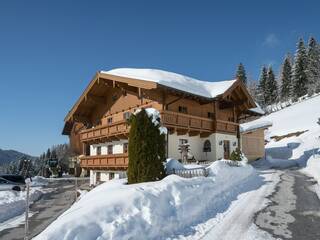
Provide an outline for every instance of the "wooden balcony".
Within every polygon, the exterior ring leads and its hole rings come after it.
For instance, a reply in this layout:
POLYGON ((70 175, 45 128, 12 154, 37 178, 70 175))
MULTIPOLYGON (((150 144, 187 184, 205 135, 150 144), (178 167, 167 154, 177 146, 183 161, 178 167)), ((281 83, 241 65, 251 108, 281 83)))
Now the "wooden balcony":
MULTIPOLYGON (((160 111, 162 124, 166 127, 175 130, 179 133, 192 135, 205 134, 202 136, 206 136, 212 133, 217 132, 225 133, 236 134, 238 126, 238 124, 233 122, 218 120, 216 122, 212 119, 195 116, 181 113, 164 110, 165 111, 160 111)), ((127 139, 129 133, 130 127, 127 122, 124 120, 108 125, 101 125, 94 128, 87 129, 80 132, 80 139, 82 142, 91 144, 95 143, 111 141, 123 139, 127 139)))
POLYGON ((88 156, 80 157, 80 165, 82 168, 93 169, 103 169, 101 168, 108 170, 126 170, 128 166, 128 155, 127 153, 125 154, 114 154, 106 155, 88 156))
POLYGON ((103 125, 81 131, 80 136, 80 140, 83 142, 95 142, 111 140, 128 139, 129 127, 128 123, 124 120, 108 125, 103 125))
POLYGON ((186 129, 192 131, 209 132, 213 132, 214 130, 214 122, 212 119, 195 116, 181 113, 169 111, 162 111, 160 112, 161 116, 161 121, 163 125, 167 127, 171 127, 181 129, 186 129))
POLYGON ((216 125, 216 130, 214 131, 218 132, 227 133, 235 134, 237 133, 237 129, 239 125, 238 123, 226 121, 221 120, 217 120, 216 125))

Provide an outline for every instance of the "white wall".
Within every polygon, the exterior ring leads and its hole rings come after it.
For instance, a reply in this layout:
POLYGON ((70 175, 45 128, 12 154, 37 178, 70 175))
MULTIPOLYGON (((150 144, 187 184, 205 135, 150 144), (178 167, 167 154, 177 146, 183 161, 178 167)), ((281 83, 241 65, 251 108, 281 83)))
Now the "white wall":
POLYGON ((97 155, 97 147, 100 146, 101 146, 101 155, 106 155, 108 154, 107 150, 107 146, 109 145, 113 145, 113 154, 119 154, 123 153, 123 144, 129 142, 126 140, 122 140, 120 141, 115 141, 103 143, 90 145, 90 156, 94 156, 97 155))
POLYGON ((100 172, 100 181, 105 182, 110 180, 109 178, 109 174, 112 173, 114 173, 114 179, 119 179, 126 178, 127 176, 125 171, 112 171, 94 170, 90 170, 90 185, 96 185, 97 183, 97 173, 100 172))
POLYGON ((200 138, 200 136, 195 136, 191 137, 188 135, 178 135, 175 133, 168 135, 168 158, 181 159, 181 155, 178 149, 179 145, 179 139, 187 139, 190 146, 190 153, 194 156, 196 160, 208 160, 212 161, 222 159, 224 155, 223 140, 230 140, 230 153, 237 148, 238 142, 237 137, 234 135, 218 133, 211 134, 208 138, 200 138), (206 140, 209 140, 211 143, 211 152, 205 153, 203 151, 203 145, 206 140), (218 145, 220 141, 222 141, 222 145, 218 145), (236 143, 236 146, 233 144, 236 143))
POLYGON ((215 138, 215 156, 217 160, 222 159, 224 156, 224 150, 223 141, 225 140, 229 140, 230 142, 230 155, 238 146, 238 140, 236 136, 234 135, 226 134, 217 133, 213 134, 215 138), (220 143, 222 140, 222 145, 220 145, 220 143), (235 147, 234 145, 235 142, 235 147))

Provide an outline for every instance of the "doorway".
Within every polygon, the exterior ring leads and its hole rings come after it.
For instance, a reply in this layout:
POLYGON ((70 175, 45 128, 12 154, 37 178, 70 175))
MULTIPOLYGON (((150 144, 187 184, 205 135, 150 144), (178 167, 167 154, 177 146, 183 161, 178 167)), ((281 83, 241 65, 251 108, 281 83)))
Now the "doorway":
POLYGON ((230 157, 230 142, 229 140, 225 140, 223 141, 224 145, 223 143, 224 149, 224 159, 229 159, 230 157))

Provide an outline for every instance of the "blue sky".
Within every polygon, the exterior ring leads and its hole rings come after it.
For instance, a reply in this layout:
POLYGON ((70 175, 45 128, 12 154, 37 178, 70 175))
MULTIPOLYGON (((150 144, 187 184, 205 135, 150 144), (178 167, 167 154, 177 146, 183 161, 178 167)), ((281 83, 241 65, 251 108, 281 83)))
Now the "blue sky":
POLYGON ((223 80, 233 78, 237 63, 243 62, 250 77, 256 79, 262 64, 272 64, 277 72, 285 53, 294 51, 297 38, 301 36, 307 39, 311 34, 320 40, 319 13, 320 2, 316 1, 219 1, 138 1, 14 1, 0 1, 0 149, 15 149, 30 154, 37 155, 53 144, 63 143, 69 140, 61 134, 64 116, 72 106, 96 71, 120 67, 158 68, 188 75, 200 79, 212 81, 223 80))

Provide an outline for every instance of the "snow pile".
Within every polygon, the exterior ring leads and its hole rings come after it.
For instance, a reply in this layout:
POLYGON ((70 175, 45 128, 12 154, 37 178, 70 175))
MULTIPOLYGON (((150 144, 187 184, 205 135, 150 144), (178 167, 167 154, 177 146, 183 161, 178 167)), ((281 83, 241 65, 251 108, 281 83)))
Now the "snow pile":
POLYGON ((165 165, 165 169, 167 173, 170 172, 172 172, 174 170, 182 170, 186 169, 183 164, 178 161, 179 160, 168 158, 166 163, 165 165))
MULTIPOLYGON (((25 206, 26 192, 24 191, 19 192, 15 191, 0 191, 0 223, 5 221, 13 217, 17 216, 21 214, 25 211, 25 206)), ((31 188, 30 193, 30 198, 31 202, 38 200, 41 196, 42 195, 42 191, 38 188, 31 188)))
MULTIPOLYGON (((25 207, 26 191, 0 191, 0 223, 5 221, 13 217, 17 216, 21 214, 25 211, 25 207)), ((48 183, 46 179, 42 177, 34 177, 36 178, 32 178, 32 181, 30 185, 30 201, 31 203, 39 199, 43 193, 47 191, 40 186, 44 186, 48 183)))
POLYGON ((270 121, 254 121, 250 122, 244 123, 240 125, 240 132, 242 133, 251 131, 259 129, 265 129, 272 126, 272 122, 270 121))
POLYGON ((236 80, 223 81, 217 82, 213 82, 201 81, 190 77, 175 73, 156 69, 146 69, 124 68, 120 68, 107 71, 101 71, 101 73, 131 78, 139 80, 151 81, 168 87, 183 91, 192 93, 196 95, 205 97, 209 98, 213 98, 224 93, 228 89, 231 87, 236 80))
MULTIPOLYGON (((252 182, 257 176, 253 168, 249 165, 238 167, 231 167, 223 161, 216 161, 209 167, 210 177, 199 177, 187 179, 174 175, 168 176, 161 181, 129 185, 125 185, 125 180, 112 180, 97 187, 85 195, 55 221, 43 232, 34 239, 39 240, 99 239, 165 239, 177 236, 191 234, 195 231, 194 226, 211 218, 216 214, 224 211, 227 201, 232 201, 237 195, 239 191, 248 181, 252 182)), ((173 166, 177 166, 175 161, 170 161, 173 166)))

